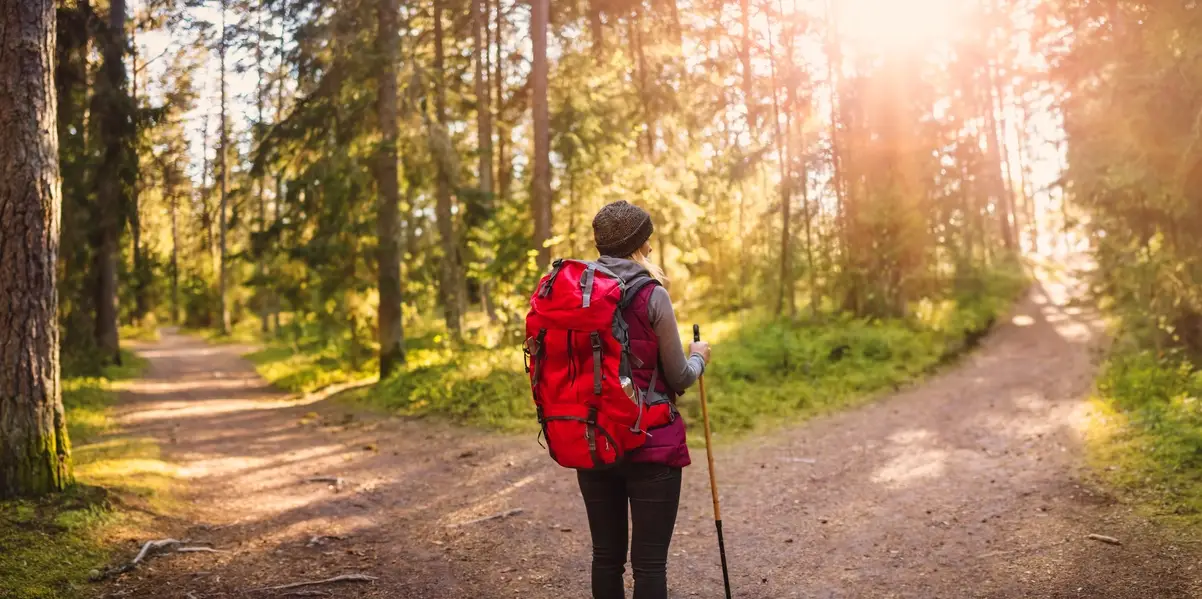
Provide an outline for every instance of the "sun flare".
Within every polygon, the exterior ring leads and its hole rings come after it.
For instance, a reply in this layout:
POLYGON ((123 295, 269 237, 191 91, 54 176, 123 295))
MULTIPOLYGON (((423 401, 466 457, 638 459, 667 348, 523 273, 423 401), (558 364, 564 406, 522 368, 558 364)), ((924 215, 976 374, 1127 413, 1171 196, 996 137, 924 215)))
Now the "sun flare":
POLYGON ((887 51, 912 50, 931 46, 951 39, 965 23, 963 12, 965 3, 954 0, 832 0, 833 7, 841 38, 851 47, 887 51))

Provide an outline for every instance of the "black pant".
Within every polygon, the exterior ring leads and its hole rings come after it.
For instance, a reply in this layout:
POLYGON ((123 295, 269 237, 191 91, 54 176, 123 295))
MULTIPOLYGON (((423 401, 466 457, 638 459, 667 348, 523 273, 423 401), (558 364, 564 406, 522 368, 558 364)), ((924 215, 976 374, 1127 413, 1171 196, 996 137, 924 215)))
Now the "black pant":
POLYGON ((682 475, 681 469, 656 464, 628 463, 608 471, 578 471, 578 480, 585 503, 593 542, 592 587, 593 599, 624 599, 623 577, 628 541, 627 505, 629 502, 633 533, 630 553, 634 578, 634 599, 667 599, 666 562, 679 504, 682 475))

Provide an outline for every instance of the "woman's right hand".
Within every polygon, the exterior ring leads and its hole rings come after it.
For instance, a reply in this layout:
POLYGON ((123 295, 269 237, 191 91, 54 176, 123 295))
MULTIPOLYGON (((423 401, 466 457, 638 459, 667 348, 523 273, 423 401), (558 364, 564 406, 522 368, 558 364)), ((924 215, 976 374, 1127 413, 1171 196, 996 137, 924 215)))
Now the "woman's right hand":
POLYGON ((697 354, 701 356, 706 364, 710 363, 711 355, 711 351, 710 344, 706 342, 692 342, 689 347, 690 355, 697 354))

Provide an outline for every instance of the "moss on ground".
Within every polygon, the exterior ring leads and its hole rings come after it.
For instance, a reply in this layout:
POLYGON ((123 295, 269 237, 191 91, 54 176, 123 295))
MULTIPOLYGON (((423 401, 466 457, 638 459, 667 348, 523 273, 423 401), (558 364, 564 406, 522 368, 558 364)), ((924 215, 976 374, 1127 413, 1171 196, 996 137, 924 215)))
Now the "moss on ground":
POLYGON ((0 599, 46 599, 73 598, 88 595, 88 574, 95 569, 103 569, 109 560, 114 539, 134 535, 148 522, 144 511, 124 509, 132 505, 151 510, 161 508, 170 497, 171 467, 158 459, 158 447, 151 440, 125 438, 110 417, 121 381, 136 377, 146 363, 133 354, 125 354, 122 367, 108 367, 100 377, 64 377, 63 398, 72 444, 77 484, 61 494, 41 498, 0 502, 0 599))

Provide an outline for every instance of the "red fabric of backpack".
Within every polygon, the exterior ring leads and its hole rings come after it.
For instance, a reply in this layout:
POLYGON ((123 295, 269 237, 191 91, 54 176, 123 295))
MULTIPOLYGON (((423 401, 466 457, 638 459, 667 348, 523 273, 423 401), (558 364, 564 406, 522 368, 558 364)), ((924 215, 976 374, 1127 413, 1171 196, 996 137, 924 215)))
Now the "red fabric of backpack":
MULTIPOLYGON (((524 352, 539 421, 551 457, 563 467, 579 469, 603 469, 614 465, 647 441, 646 429, 661 423, 650 422, 648 416, 660 417, 647 411, 642 390, 635 389, 630 367, 633 357, 630 353, 626 325, 622 317, 623 298, 631 298, 638 289, 631 289, 614 273, 598 263, 557 259, 551 272, 543 277, 531 299, 531 308, 527 316, 524 352)), ((635 285, 644 286, 649 281, 638 281, 635 285)))

